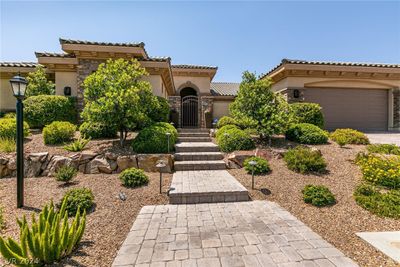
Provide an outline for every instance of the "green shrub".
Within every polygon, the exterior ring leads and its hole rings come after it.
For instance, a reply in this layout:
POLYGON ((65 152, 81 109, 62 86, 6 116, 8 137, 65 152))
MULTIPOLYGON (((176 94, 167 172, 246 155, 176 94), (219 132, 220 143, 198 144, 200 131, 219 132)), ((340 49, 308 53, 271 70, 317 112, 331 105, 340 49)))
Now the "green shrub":
POLYGON ((319 128, 323 128, 324 126, 324 119, 321 107, 319 104, 313 103, 291 103, 290 106, 293 116, 294 121, 297 123, 307 123, 315 125, 319 127, 319 128))
POLYGON ((5 224, 4 213, 3 215, 4 210, 2 206, 0 206, 0 230, 4 229, 5 228, 5 224))
POLYGON ((383 157, 375 154, 365 155, 362 156, 358 155, 356 159, 356 163, 360 166, 363 177, 365 180, 374 184, 379 185, 385 186, 391 188, 400 188, 400 157, 396 156, 388 157, 383 157))
POLYGON ((12 112, 8 112, 10 113, 6 113, 4 116, 4 118, 16 118, 16 113, 12 112))
POLYGON ((77 171, 74 167, 70 166, 63 166, 59 168, 55 174, 55 177, 57 181, 60 181, 68 183, 70 181, 77 175, 77 171))
MULTIPOLYGON (((3 138, 9 138, 16 139, 16 119, 14 118, 4 118, 0 119, 0 137, 3 138)), ((24 133, 24 137, 27 137, 29 134, 29 126, 24 120, 23 125, 24 133)))
POLYGON ((30 227, 24 215, 23 220, 16 219, 20 228, 20 237, 18 242, 11 238, 6 239, 0 238, 0 252, 5 260, 17 266, 47 266, 59 261, 63 258, 71 254, 77 247, 80 242, 85 230, 86 222, 86 212, 81 213, 80 211, 74 214, 75 218, 69 222, 66 212, 66 202, 63 202, 59 211, 56 211, 52 202, 50 205, 46 205, 40 213, 37 220, 34 212, 32 215, 32 221, 30 227))
POLYGON ((320 152, 320 151, 313 150, 307 147, 301 146, 297 146, 296 148, 288 150, 289 151, 285 153, 284 158, 288 168, 293 171, 301 173, 305 173, 316 172, 320 173, 326 171, 326 163, 320 152))
POLYGON ((342 146, 348 144, 364 145, 369 144, 369 141, 367 136, 363 133, 356 130, 350 129, 337 129, 332 134, 331 132, 330 137, 333 141, 338 142, 342 144, 342 146))
POLYGON ((69 122, 61 121, 55 121, 50 124, 44 127, 43 130, 43 135, 44 143, 47 144, 60 144, 72 140, 74 136, 76 128, 77 127, 69 122))
POLYGON ((302 191, 305 203, 308 203, 318 207, 326 206, 335 204, 336 201, 334 196, 327 187, 320 185, 306 185, 302 191))
POLYGON ((78 138, 71 143, 65 146, 64 147, 65 150, 73 152, 78 152, 83 150, 88 143, 89 143, 90 139, 80 138, 78 138))
POLYGON ((127 187, 136 187, 144 185, 148 183, 149 179, 147 175, 145 174, 143 170, 134 168, 128 168, 130 169, 125 169, 119 176, 120 179, 123 185, 127 187))
POLYGON ((265 174, 269 172, 271 170, 269 164, 267 160, 263 158, 255 156, 248 158, 244 161, 244 167, 247 172, 247 173, 251 174, 253 169, 253 165, 252 167, 249 163, 251 161, 255 161, 257 164, 254 166, 254 174, 258 175, 261 174, 265 174))
POLYGON ((168 100, 166 98, 159 96, 157 96, 157 100, 158 104, 156 108, 154 108, 151 110, 150 111, 149 117, 155 122, 168 122, 169 117, 170 107, 168 100))
POLYGON ((236 125, 237 127, 237 121, 233 118, 228 116, 224 116, 220 118, 217 123, 217 127, 218 129, 223 127, 227 125, 236 125))
POLYGON ((235 125, 226 125, 222 127, 216 131, 216 137, 218 140, 218 137, 224 135, 228 130, 235 129, 240 129, 235 125))
POLYGON ((328 132, 327 132, 316 126, 312 124, 306 123, 298 123, 300 124, 295 124, 290 126, 290 127, 286 132, 286 138, 289 140, 297 142, 303 144, 323 144, 327 143, 328 139, 328 132))
POLYGON ((232 129, 224 130, 222 135, 220 132, 217 136, 217 142, 220 148, 223 152, 231 152, 237 150, 249 150, 255 148, 255 144, 253 140, 249 134, 247 134, 242 130, 235 128, 230 128, 232 129))
POLYGON ((258 129, 251 128, 247 128, 243 130, 246 134, 253 135, 259 135, 258 131, 256 130, 258 129))
POLYGON ((94 196, 91 190, 87 188, 75 188, 68 191, 67 191, 63 198, 62 197, 61 203, 65 203, 66 207, 65 208, 69 216, 73 216, 77 213, 78 209, 88 212, 90 211, 94 204, 94 196))
POLYGON ((16 150, 16 143, 15 139, 11 138, 6 138, 0 137, 0 152, 8 153, 17 151, 16 150))
POLYGON ((37 96, 32 96, 28 98, 24 102, 24 112, 26 120, 32 128, 41 128, 55 121, 67 121, 72 123, 76 123, 77 115, 77 111, 75 103, 75 98, 55 95, 39 95, 37 96))
POLYGON ((354 193, 354 197, 357 204, 364 208, 372 213, 382 217, 388 217, 398 219, 400 219, 400 190, 391 190, 382 193, 373 186, 364 184, 357 187, 354 193))
POLYGON ((372 145, 368 145, 367 148, 368 152, 373 153, 387 154, 400 155, 400 147, 397 146, 393 144, 370 144, 372 145))
POLYGON ((105 138, 112 138, 116 137, 117 133, 117 130, 113 128, 99 123, 91 122, 84 122, 80 125, 79 130, 81 134, 84 138, 96 139, 105 138))
POLYGON ((167 132, 171 133, 170 138, 169 146, 169 151, 172 152, 178 137, 178 132, 171 124, 163 122, 159 122, 152 125, 141 130, 132 143, 133 150, 138 153, 167 153, 168 151, 167 132))

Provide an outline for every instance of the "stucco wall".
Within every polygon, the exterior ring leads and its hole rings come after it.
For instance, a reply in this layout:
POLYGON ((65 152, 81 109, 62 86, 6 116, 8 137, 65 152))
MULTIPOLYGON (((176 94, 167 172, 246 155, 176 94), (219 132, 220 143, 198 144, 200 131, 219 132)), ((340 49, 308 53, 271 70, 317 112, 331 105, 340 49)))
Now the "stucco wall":
POLYGON ((179 90, 184 88, 187 87, 191 87, 194 89, 198 90, 200 94, 204 94, 206 95, 210 94, 210 78, 208 77, 200 77, 180 76, 174 76, 174 81, 175 87, 177 91, 177 94, 179 94, 179 90))
POLYGON ((233 102, 231 101, 226 100, 222 101, 216 101, 214 98, 213 107, 213 118, 220 118, 223 116, 228 116, 229 114, 229 104, 233 102))
POLYGON ((0 110, 2 111, 15 110, 16 100, 13 95, 12 92, 11 86, 9 80, 9 78, 2 78, 0 82, 0 110))
POLYGON ((77 73, 75 72, 56 72, 55 75, 56 95, 64 95, 64 87, 68 87, 67 86, 71 87, 71 95, 76 97, 77 93, 77 73))
POLYGON ((143 80, 150 82, 152 88, 153 94, 157 95, 158 96, 165 97, 165 98, 167 97, 167 93, 163 84, 162 78, 161 75, 151 75, 143 77, 143 80))

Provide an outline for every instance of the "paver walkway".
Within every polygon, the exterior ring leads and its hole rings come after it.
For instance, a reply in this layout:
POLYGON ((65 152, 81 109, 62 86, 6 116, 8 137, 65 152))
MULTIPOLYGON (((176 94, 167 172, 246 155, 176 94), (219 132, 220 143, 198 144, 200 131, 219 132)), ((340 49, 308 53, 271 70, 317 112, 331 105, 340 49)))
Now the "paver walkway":
POLYGON ((249 202, 197 204, 193 205, 169 205, 147 206, 143 207, 132 227, 112 266, 197 266, 212 267, 225 266, 229 267, 238 266, 333 266, 344 267, 357 265, 288 212, 275 203, 267 201, 253 201, 249 202))
POLYGON ((241 184, 230 174, 225 170, 209 170, 207 171, 179 171, 174 174, 169 195, 171 204, 184 204, 220 202, 247 201, 249 198, 247 189, 241 184))

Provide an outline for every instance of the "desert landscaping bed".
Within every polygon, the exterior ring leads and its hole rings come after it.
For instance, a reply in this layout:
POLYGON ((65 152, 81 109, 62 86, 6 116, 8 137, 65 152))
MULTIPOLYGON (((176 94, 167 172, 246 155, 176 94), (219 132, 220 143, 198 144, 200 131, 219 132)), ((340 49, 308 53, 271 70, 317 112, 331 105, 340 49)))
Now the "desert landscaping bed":
MULTIPOLYGON (((70 186, 63 186, 63 183, 55 181, 54 177, 26 178, 25 183, 25 208, 16 210, 16 178, 10 178, 0 179, 0 204, 4 209, 6 228, 0 231, 2 236, 11 236, 18 239, 19 229, 15 219, 24 215, 29 219, 31 213, 37 212, 52 199, 57 204, 67 190, 77 187, 86 187, 91 189, 95 197, 95 210, 88 214, 86 229, 82 242, 72 256, 63 260, 61 265, 78 266, 110 266, 121 244, 125 238, 136 216, 142 207, 146 205, 167 204, 168 200, 166 193, 159 195, 159 173, 146 173, 149 177, 149 184, 135 189, 129 189, 122 186, 117 174, 99 174, 95 175, 79 174, 70 186), (118 196, 120 192, 126 193, 126 201, 120 200, 118 196)), ((164 193, 169 189, 172 174, 163 174, 163 187, 164 193)), ((4 262, 0 258, 0 267, 4 262)))
POLYGON ((388 218, 381 218, 358 206, 354 200, 353 193, 357 185, 361 183, 362 177, 359 167, 352 162, 359 151, 365 150, 365 146, 348 145, 342 148, 335 144, 316 146, 322 153, 327 163, 328 173, 323 175, 304 175, 290 171, 280 156, 274 156, 269 159, 272 170, 269 174, 255 177, 255 190, 251 190, 251 176, 243 169, 233 169, 228 171, 233 175, 248 189, 252 200, 267 199, 278 203, 347 255, 353 259, 361 266, 398 266, 395 262, 356 236, 355 232, 376 231, 398 231, 400 227, 400 221, 388 218), (331 207, 320 208, 304 203, 301 192, 306 184, 321 184, 327 186, 335 195, 337 203, 331 207))

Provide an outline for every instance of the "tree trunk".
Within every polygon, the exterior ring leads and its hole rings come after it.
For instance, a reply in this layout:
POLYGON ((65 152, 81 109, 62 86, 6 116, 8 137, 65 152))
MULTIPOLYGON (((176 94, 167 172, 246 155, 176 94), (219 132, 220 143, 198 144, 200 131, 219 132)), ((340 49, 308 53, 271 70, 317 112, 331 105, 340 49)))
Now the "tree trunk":
POLYGON ((125 138, 124 133, 125 132, 123 128, 121 128, 120 131, 119 135, 120 137, 120 146, 123 147, 124 145, 125 138))

